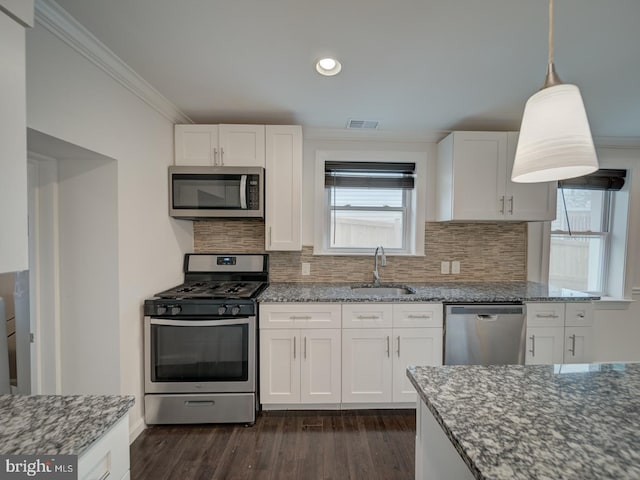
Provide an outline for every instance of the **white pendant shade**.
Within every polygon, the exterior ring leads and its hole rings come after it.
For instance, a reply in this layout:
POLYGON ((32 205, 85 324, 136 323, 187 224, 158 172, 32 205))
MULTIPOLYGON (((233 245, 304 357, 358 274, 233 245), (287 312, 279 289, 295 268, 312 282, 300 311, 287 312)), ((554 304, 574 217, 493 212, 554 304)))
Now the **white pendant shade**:
POLYGON ((586 113, 579 89, 573 84, 558 84, 540 90, 526 102, 511 178, 514 182, 529 183, 552 181, 580 176, 596 171, 599 167, 586 113))

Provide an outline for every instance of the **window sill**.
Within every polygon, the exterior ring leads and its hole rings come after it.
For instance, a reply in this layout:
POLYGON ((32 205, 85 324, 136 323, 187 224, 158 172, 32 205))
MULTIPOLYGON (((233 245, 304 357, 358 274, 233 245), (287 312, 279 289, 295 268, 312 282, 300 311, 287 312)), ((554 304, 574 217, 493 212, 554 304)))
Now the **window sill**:
POLYGON ((629 306, 634 300, 630 299, 626 299, 603 296, 600 300, 594 301, 595 309, 598 310, 628 310, 629 306))

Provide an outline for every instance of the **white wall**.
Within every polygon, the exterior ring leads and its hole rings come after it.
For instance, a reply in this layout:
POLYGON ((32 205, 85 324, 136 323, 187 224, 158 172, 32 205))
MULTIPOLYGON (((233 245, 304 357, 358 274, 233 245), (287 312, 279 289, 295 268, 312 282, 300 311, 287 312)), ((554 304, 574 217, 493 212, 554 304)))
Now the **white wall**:
MULTIPOLYGON (((117 163, 117 199, 118 257, 107 259, 116 265, 118 281, 117 318, 112 319, 114 330, 120 329, 120 366, 113 365, 114 370, 120 369, 120 393, 136 395, 136 403, 129 418, 134 430, 139 428, 142 417, 143 376, 142 371, 142 303, 145 297, 182 281, 182 254, 193 249, 192 222, 174 221, 167 215, 167 168, 173 161, 173 123, 150 107, 77 52, 38 24, 27 33, 27 123, 30 128, 115 159, 117 163)), ((91 309, 91 299, 79 297, 75 299, 87 311, 91 309)), ((96 342, 95 336, 84 341, 96 342)))
POLYGON ((0 10, 0 273, 25 270, 28 268, 27 232, 27 186, 25 98, 25 28, 0 10))

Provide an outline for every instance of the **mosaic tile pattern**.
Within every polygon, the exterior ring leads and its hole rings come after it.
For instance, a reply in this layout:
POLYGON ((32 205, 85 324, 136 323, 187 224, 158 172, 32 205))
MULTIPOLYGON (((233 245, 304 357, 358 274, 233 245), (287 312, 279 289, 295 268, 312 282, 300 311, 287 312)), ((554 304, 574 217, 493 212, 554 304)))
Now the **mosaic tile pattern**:
POLYGON ((469 366, 409 367, 407 374, 422 399, 476 479, 510 480, 517 479, 640 479, 640 364, 614 364, 549 365, 531 366, 469 366))
MULTIPOLYGON (((387 267, 380 268, 381 282, 410 282, 519 281, 526 281, 527 222, 477 223, 452 223, 426 222, 425 227, 425 257, 388 256, 387 267), (461 261, 461 273, 456 275, 440 275, 440 261, 461 261)), ((304 246, 301 252, 270 252, 270 279, 274 282, 368 282, 372 280, 373 256, 313 256, 313 246, 304 246), (301 276, 301 262, 311 263, 311 276, 301 276)), ((264 253, 264 222, 260 220, 237 220, 213 219, 194 222, 194 251, 198 253, 264 253)))

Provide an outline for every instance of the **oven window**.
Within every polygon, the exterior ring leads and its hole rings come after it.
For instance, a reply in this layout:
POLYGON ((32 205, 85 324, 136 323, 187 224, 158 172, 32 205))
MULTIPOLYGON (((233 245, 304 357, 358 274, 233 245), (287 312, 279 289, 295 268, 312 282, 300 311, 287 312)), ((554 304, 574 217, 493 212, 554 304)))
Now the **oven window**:
POLYGON ((152 352, 152 382, 220 382, 247 381, 249 362, 248 355, 249 327, 246 323, 237 325, 211 326, 177 326, 151 325, 152 352))
POLYGON ((240 190, 242 175, 228 174, 221 175, 213 174, 209 175, 201 174, 172 174, 173 188, 173 209, 241 209, 240 190))

